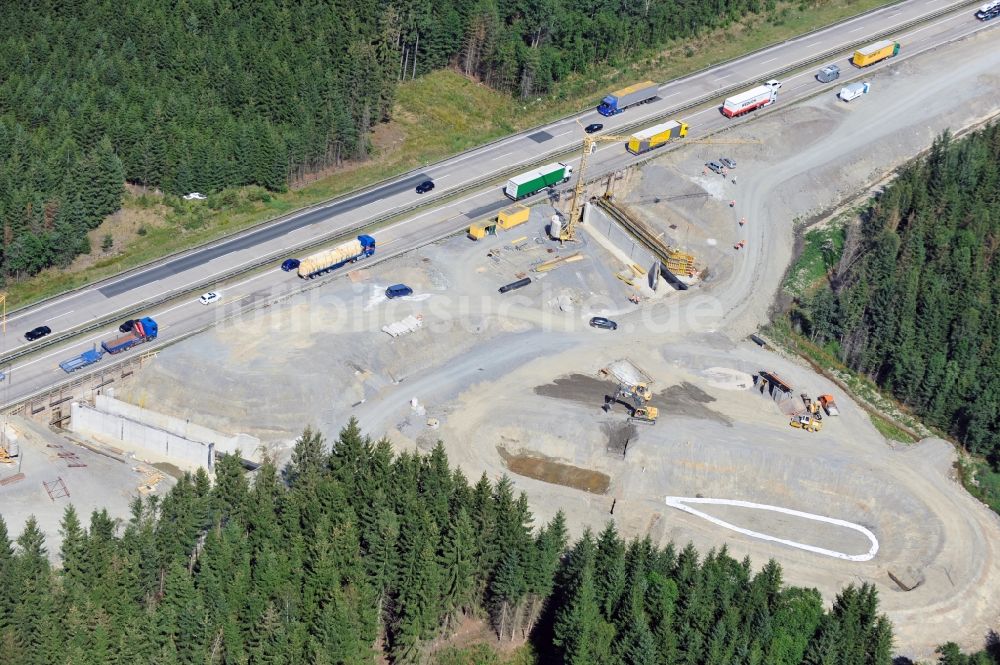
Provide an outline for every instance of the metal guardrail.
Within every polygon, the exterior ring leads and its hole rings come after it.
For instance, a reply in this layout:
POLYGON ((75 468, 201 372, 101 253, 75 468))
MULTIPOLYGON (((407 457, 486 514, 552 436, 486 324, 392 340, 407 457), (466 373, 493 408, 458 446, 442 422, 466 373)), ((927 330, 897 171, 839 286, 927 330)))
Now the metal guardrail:
MULTIPOLYGON (((244 235, 273 224, 280 224, 302 214, 333 205, 353 197, 373 191, 399 180, 414 176, 425 170, 432 169, 455 159, 490 147, 514 137, 504 136, 461 152, 383 179, 335 197, 291 211, 275 218, 267 219, 233 233, 225 235, 197 247, 180 250, 135 266, 113 276, 97 280, 18 307, 9 311, 8 316, 97 285, 106 281, 130 275, 148 268, 244 235)), ((820 27, 779 42, 773 43, 709 65, 679 77, 659 84, 679 83, 707 72, 765 51, 830 29, 838 25, 902 4, 906 0, 897 0, 842 19, 836 23, 820 27)), ((541 130, 550 125, 575 118, 581 114, 582 110, 549 120, 542 124, 523 130, 514 136, 528 135, 541 130)), ((928 20, 963 6, 976 7, 976 2, 961 2, 953 4, 921 19, 928 20)), ((439 197, 425 200, 430 203, 462 190, 450 190, 439 197)), ((905 26, 883 33, 889 34, 905 26)), ((677 111, 663 113, 660 118, 677 111)), ((519 168, 531 168, 522 164, 519 168)), ((401 215, 407 210, 400 210, 401 215)), ((869 40, 856 42, 859 44, 869 40)))
MULTIPOLYGON (((0 406, 0 413, 11 415, 22 407, 45 395, 80 386, 89 379, 101 374, 116 371, 130 364, 155 355, 161 350, 204 332, 213 326, 241 315, 252 309, 258 309, 297 295, 312 288, 319 288, 329 281, 345 275, 350 271, 332 272, 324 278, 312 280, 311 285, 303 289, 253 303, 253 307, 240 308, 219 320, 169 338, 158 338, 154 342, 145 344, 138 348, 136 354, 126 356, 108 364, 97 363, 88 371, 75 372, 64 380, 15 399, 0 406)), ((457 230, 451 230, 423 240, 417 246, 401 248, 390 252, 385 252, 365 261, 364 266, 367 267, 390 260, 419 248, 439 241, 456 234, 457 230)))
MULTIPOLYGON (((289 253, 302 251, 362 232, 397 218, 465 193, 483 188, 485 184, 498 181, 556 158, 574 154, 575 150, 561 147, 539 155, 532 160, 493 173, 478 181, 447 191, 436 197, 380 215, 361 224, 321 235, 303 244, 279 250, 217 277, 175 290, 154 299, 143 301, 84 325, 47 338, 44 343, 34 345, 0 358, 0 366, 85 333, 101 328, 135 311, 151 309, 188 293, 193 293, 258 269, 289 253)), ((334 205, 338 202, 360 195, 423 170, 511 138, 505 137, 434 163, 379 182, 334 199, 306 207, 273 220, 268 220, 201 246, 181 251, 136 267, 110 278, 71 290, 11 311, 8 316, 27 308, 89 288, 112 279, 118 280, 151 267, 251 233, 272 224, 279 224, 311 211, 334 205)), ((838 46, 772 71, 769 75, 778 76, 814 65, 836 54, 907 29, 949 13, 962 6, 975 7, 977 2, 965 2, 951 5, 884 31, 838 46)), ((616 132, 626 132, 651 125, 664 118, 719 99, 746 86, 746 82, 737 82, 658 114, 619 127, 616 132)), ((833 27, 827 26, 707 67, 673 81, 680 82, 720 66, 833 27)), ((629 166, 642 164, 668 151, 684 145, 682 141, 652 155, 632 161, 629 166)), ((832 25, 837 25, 883 9, 890 4, 852 16, 832 25)), ((607 175, 606 171, 590 179, 588 183, 607 175)), ((574 113, 554 122, 576 117, 580 113, 574 113)))

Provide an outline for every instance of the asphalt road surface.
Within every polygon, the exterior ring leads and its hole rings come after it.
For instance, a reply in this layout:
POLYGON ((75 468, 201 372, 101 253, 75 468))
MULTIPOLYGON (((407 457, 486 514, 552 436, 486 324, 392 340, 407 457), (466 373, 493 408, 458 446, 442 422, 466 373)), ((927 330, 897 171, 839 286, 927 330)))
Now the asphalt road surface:
MULTIPOLYGON (((210 306, 200 305, 197 293, 184 292, 257 260, 260 256, 299 246, 319 236, 331 234, 413 205, 421 198, 413 189, 421 181, 432 178, 437 184, 433 197, 489 178, 515 164, 533 162, 539 154, 580 144, 584 124, 602 122, 606 133, 615 133, 616 127, 658 117, 730 85, 744 83, 747 89, 770 77, 772 72, 810 59, 840 44, 854 42, 946 7, 959 5, 941 0, 911 0, 765 50, 742 59, 662 86, 657 101, 606 119, 592 110, 537 130, 511 137, 443 162, 380 187, 192 251, 149 268, 110 279, 9 316, 0 357, 27 346, 22 333, 39 325, 49 325, 55 332, 71 330, 119 311, 125 317, 151 314, 160 324, 160 342, 199 328, 254 301, 302 288, 301 279, 276 267, 217 287, 223 300, 210 306), (174 293, 176 300, 150 311, 143 304, 174 293)), ((398 253, 463 227, 509 204, 499 188, 491 186, 428 210, 377 232, 379 247, 377 257, 398 253)), ((117 334, 117 323, 1 365, 8 378, 0 385, 0 402, 8 404, 67 379, 57 364, 117 334)), ((903 47, 895 62, 1000 22, 977 22, 969 5, 964 8, 893 36, 903 47)), ((847 62, 852 52, 846 50, 824 62, 840 64, 843 79, 822 85, 813 78, 814 68, 784 78, 777 105, 827 89, 837 89, 858 72, 847 62)), ((601 145, 589 161, 588 176, 619 169, 636 160, 619 143, 601 145)), ((690 125, 692 138, 744 120, 728 120, 713 106, 678 116, 690 125)), ((131 354, 156 347, 156 343, 137 347, 131 354)))

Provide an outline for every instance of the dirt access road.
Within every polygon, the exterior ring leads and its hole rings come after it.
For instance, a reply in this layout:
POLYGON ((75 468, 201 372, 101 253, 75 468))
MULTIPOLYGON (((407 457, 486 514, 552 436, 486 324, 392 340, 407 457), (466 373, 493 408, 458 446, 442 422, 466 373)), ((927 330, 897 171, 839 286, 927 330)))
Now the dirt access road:
MULTIPOLYGON (((718 157, 720 147, 695 146, 665 156, 645 170, 652 181, 637 183, 630 203, 649 223, 690 229, 686 249, 700 253, 692 238, 726 250, 702 287, 638 311, 619 314, 619 337, 560 334, 560 341, 579 340, 571 351, 547 350, 544 338, 532 339, 537 357, 495 381, 469 384, 440 432, 451 456, 472 474, 508 472, 497 446, 507 455, 520 451, 608 474, 610 491, 603 496, 515 475, 541 521, 564 507, 574 527, 600 527, 608 518, 612 497, 618 501, 614 518, 625 533, 699 544, 703 549, 727 543, 736 555, 750 554, 758 565, 771 556, 783 565, 788 582, 819 587, 828 601, 849 582, 874 582, 895 627, 899 652, 912 657, 931 658, 935 646, 951 639, 976 649, 1000 616, 1000 519, 966 494, 952 475, 953 450, 943 441, 930 441, 895 450, 875 431, 864 412, 848 402, 843 418, 832 421, 825 432, 805 438, 770 406, 712 389, 698 373, 710 367, 737 368, 745 372, 774 366, 811 391, 835 391, 835 387, 808 371, 737 341, 767 320, 768 311, 792 255, 794 223, 833 208, 929 146, 939 132, 960 129, 996 112, 1000 89, 1000 32, 990 31, 872 75, 872 93, 848 105, 835 99, 835 91, 766 115, 733 130, 734 135, 762 139, 763 144, 722 148, 738 159, 739 185, 700 173, 704 161, 718 157), (580 374, 594 376, 602 360, 639 356, 667 394, 688 381, 720 400, 713 413, 668 417, 653 430, 640 430, 637 446, 626 462, 609 458, 597 403, 589 408, 552 395, 580 374), (852 521, 877 533, 881 549, 869 562, 840 561, 739 535, 692 515, 667 511, 660 504, 663 494, 728 498, 771 504, 852 521), (711 196, 669 202, 669 194, 690 192, 696 185, 711 196), (748 245, 739 253, 728 248, 744 237, 748 245), (662 202, 647 205, 650 191, 664 196, 662 202), (750 221, 742 230, 735 221, 742 215, 750 221)), ((729 508, 703 507, 704 512, 767 531, 792 533, 815 545, 861 548, 854 534, 729 508)), ((422 398, 454 402, 457 384, 422 376, 422 398)), ((375 431, 392 424, 371 410, 364 424, 375 431)), ((585 379, 574 384, 581 394, 594 391, 585 379)), ((631 196, 616 192, 627 206, 631 196)), ((489 370, 489 357, 478 359, 489 370)))
MULTIPOLYGON (((165 350, 123 397, 225 431, 247 431, 267 441, 280 460, 303 425, 313 423, 331 436, 353 414, 374 437, 388 435, 400 449, 426 450, 438 439, 469 478, 507 473, 528 495, 539 524, 563 508, 574 535, 614 518, 625 536, 650 534, 658 543, 691 541, 704 551, 727 544, 735 556, 750 554, 758 567, 772 556, 784 566, 786 582, 818 587, 828 601, 849 582, 876 583, 904 656, 929 658, 935 646, 950 639, 975 649, 1000 615, 1000 519, 969 497, 950 475, 951 449, 940 441, 896 450, 879 435, 863 411, 809 369, 740 340, 764 321, 792 254, 795 221, 834 208, 927 147, 940 131, 962 128, 997 111, 1000 88, 1000 31, 990 29, 975 37, 871 73, 872 92, 849 105, 835 99, 836 89, 800 104, 781 106, 733 129, 732 135, 761 139, 762 144, 724 147, 738 162, 739 185, 702 173, 704 161, 718 158, 722 146, 694 145, 666 154, 632 178, 632 190, 615 193, 650 224, 706 262, 710 274, 702 286, 633 306, 626 287, 613 276, 622 266, 585 233, 580 248, 587 259, 558 269, 516 293, 499 296, 495 289, 561 249, 543 238, 549 212, 534 208, 532 221, 509 235, 479 241, 451 239, 251 313, 165 350), (881 547, 871 561, 842 561, 740 534, 666 505, 665 496, 698 496, 774 505, 852 522, 874 532, 881 547), (664 415, 655 427, 637 427, 625 458, 607 452, 623 435, 621 411, 606 414, 588 400, 602 392, 592 381, 603 364, 622 357, 634 358, 653 378, 664 415), (774 369, 803 390, 835 393, 844 413, 817 435, 793 430, 775 405, 718 377, 747 375, 762 368, 774 369), (382 325, 419 312, 424 328, 394 340, 379 331, 382 325), (381 289, 405 281, 424 299, 379 302, 381 289), (614 316, 621 326, 615 333, 588 329, 586 319, 594 313, 614 316), (548 460, 561 465, 553 483, 533 478, 548 460), (500 251, 518 234, 528 237, 524 250, 500 251), (581 490, 555 483, 580 480, 581 490), (746 238, 744 250, 731 250, 733 242, 746 238), (548 386, 569 386, 566 395, 548 386), (671 199, 694 191, 699 197, 671 199)), ((779 515, 706 505, 704 513, 751 528, 849 554, 869 546, 856 532, 779 515)))

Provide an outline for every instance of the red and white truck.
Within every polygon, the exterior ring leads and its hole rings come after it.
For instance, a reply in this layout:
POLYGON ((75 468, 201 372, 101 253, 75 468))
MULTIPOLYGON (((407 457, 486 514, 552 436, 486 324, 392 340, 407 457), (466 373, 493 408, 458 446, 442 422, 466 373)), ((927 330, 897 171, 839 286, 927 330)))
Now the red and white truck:
POLYGON ((757 109, 772 105, 777 100, 777 91, 781 84, 776 81, 769 81, 768 83, 726 99, 722 108, 723 114, 730 118, 739 116, 757 109))

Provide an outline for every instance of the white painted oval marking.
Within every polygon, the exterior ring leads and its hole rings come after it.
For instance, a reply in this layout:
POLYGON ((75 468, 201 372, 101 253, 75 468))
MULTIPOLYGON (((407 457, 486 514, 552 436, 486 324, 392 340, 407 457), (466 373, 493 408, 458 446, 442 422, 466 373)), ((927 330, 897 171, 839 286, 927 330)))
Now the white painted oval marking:
POLYGON ((664 499, 667 505, 709 521, 717 525, 751 537, 782 544, 807 551, 844 560, 861 562, 871 560, 878 551, 879 545, 877 538, 871 531, 863 526, 843 520, 782 507, 739 500, 703 498, 699 497, 677 497, 669 496, 664 499), (861 533, 871 542, 871 546, 865 554, 849 554, 785 539, 739 527, 696 509, 687 504, 699 504, 725 505, 776 512, 844 527, 861 533))

